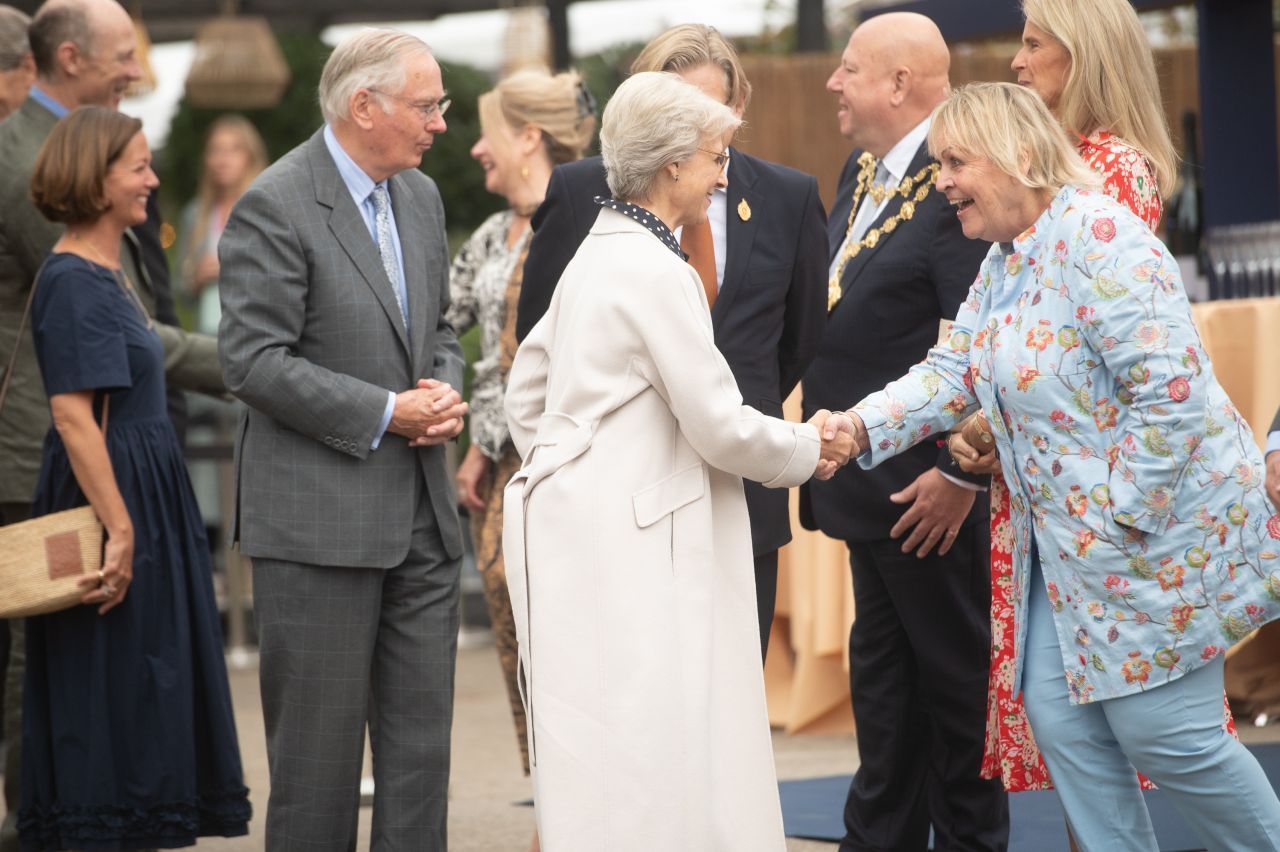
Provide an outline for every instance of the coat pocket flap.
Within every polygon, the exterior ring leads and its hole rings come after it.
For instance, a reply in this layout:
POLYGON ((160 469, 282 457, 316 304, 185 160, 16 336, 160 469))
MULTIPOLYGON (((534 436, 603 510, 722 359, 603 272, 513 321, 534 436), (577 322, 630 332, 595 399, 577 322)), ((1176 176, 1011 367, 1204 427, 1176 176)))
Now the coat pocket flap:
POLYGON ((633 501, 636 523, 641 528, 647 527, 676 510, 702 497, 705 492, 705 476, 702 463, 698 463, 672 474, 660 481, 634 494, 633 501))

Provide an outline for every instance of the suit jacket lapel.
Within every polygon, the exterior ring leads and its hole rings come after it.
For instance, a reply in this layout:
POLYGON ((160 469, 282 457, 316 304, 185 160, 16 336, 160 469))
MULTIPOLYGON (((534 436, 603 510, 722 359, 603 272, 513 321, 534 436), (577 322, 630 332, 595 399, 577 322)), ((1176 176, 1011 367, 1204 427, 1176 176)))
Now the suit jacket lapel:
POLYGON ((391 200, 403 254, 410 323, 410 337, 414 368, 422 375, 426 375, 423 359, 425 347, 430 334, 428 329, 429 301, 438 291, 440 283, 428 280, 429 268, 426 246, 428 235, 435 233, 434 223, 429 222, 430 213, 415 202, 406 180, 396 175, 389 183, 391 200))
POLYGON ((838 182, 837 197, 830 212, 827 224, 828 228, 829 246, 828 264, 834 260, 836 253, 842 245, 848 228, 849 218, 852 202, 852 195, 858 172, 857 158, 861 152, 855 150, 846 163, 838 182))
MULTIPOLYGON (((876 245, 863 248, 856 256, 847 263, 841 278, 841 303, 852 290, 858 276, 882 246, 903 229, 899 227, 891 233, 882 233, 876 245)), ((868 228, 864 237, 874 229, 880 228, 886 220, 900 211, 904 198, 896 193, 868 228)), ((930 163, 928 155, 927 143, 923 143, 916 153, 904 177, 909 179, 930 163)))
POLYGON ((329 153, 323 137, 323 131, 319 131, 311 138, 309 152, 317 202, 329 209, 328 226, 385 311, 407 355, 411 354, 402 316, 392 286, 383 268, 377 246, 371 237, 362 214, 356 206, 329 153))
POLYGON ((739 211, 743 200, 752 211, 763 209, 764 201, 752 190, 759 176, 754 166, 747 157, 733 150, 730 168, 726 210, 726 254, 723 281, 712 311, 713 319, 723 314, 741 289, 744 283, 759 223, 759 217, 749 214, 745 221, 739 211))

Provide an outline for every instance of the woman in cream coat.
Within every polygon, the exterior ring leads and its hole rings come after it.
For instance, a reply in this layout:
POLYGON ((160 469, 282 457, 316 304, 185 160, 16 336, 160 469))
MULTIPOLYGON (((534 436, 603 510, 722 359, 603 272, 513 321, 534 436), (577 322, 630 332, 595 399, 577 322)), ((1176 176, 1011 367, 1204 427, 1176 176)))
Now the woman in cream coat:
POLYGON ((701 223, 715 187, 723 183, 728 144, 739 118, 672 74, 641 73, 621 85, 603 114, 602 149, 613 199, 600 199, 601 215, 560 280, 549 310, 516 353, 505 402, 512 436, 525 464, 506 489, 505 553, 520 650, 520 683, 526 707, 539 832, 547 852, 777 850, 785 849, 761 674, 749 528, 741 476, 783 488, 833 473, 840 460, 820 459, 819 429, 849 428, 846 418, 800 425, 770 418, 744 405, 729 367, 715 347, 703 283, 679 252, 673 228, 701 223))

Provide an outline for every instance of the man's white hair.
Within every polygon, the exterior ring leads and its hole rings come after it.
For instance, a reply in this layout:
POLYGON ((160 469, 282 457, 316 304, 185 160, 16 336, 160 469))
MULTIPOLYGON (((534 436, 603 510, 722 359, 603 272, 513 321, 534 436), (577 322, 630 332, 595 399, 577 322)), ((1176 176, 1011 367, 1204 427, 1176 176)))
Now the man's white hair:
MULTIPOLYGON (((330 123, 350 119, 350 101, 353 94, 362 88, 393 94, 403 89, 406 81, 406 59, 415 54, 432 55, 429 46, 418 38, 397 30, 382 28, 366 28, 348 37, 336 47, 324 66, 318 90, 320 107, 325 120, 330 123)), ((381 107, 388 109, 384 96, 374 93, 381 107)))

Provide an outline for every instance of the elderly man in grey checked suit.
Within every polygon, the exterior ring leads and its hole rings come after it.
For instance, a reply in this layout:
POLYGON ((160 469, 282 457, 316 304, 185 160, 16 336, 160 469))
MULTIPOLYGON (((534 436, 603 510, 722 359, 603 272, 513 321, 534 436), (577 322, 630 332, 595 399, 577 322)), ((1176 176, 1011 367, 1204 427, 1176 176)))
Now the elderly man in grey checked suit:
POLYGON ((436 186, 416 168, 435 135, 446 131, 441 70, 421 40, 386 29, 361 31, 338 46, 325 66, 319 88, 326 126, 263 173, 236 205, 220 242, 220 353, 229 389, 249 406, 237 436, 237 528, 241 551, 252 557, 262 696, 271 780, 264 847, 273 851, 355 849, 359 784, 366 724, 372 744, 375 787, 372 850, 444 850, 461 539, 442 443, 461 431, 463 357, 453 331, 443 320, 449 302, 444 214, 436 186))

